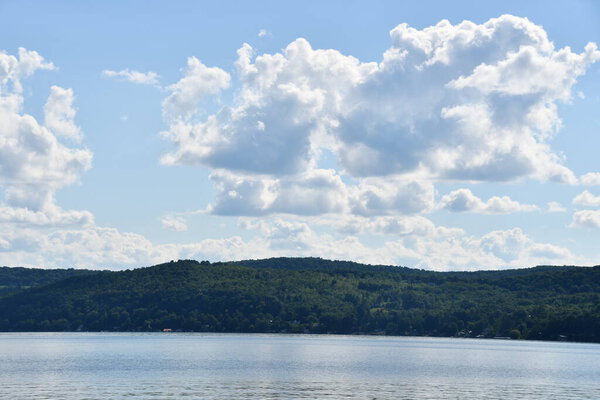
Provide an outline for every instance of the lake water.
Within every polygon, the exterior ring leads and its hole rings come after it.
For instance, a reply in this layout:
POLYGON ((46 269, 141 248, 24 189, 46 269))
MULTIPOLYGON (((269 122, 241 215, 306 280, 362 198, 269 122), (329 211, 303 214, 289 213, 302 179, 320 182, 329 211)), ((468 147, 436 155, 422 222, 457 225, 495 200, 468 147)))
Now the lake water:
POLYGON ((600 345, 594 344, 431 338, 312 335, 201 334, 168 333, 0 333, 0 399, 7 399, 230 399, 600 399, 600 345))

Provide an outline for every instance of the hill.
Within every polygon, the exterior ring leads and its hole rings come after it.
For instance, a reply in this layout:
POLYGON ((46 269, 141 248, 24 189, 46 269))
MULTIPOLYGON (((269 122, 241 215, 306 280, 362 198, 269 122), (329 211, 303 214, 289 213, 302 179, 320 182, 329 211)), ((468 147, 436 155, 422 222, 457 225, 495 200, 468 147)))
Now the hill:
POLYGON ((212 263, 186 260, 119 272, 95 272, 90 275, 74 276, 0 298, 0 331, 42 331, 87 330, 148 331, 167 329, 186 331, 247 332, 360 333, 364 334, 505 337, 548 340, 568 340, 600 342, 600 267, 540 267, 510 271, 436 272, 389 266, 374 266, 312 258, 280 258, 264 260, 250 260, 231 263, 212 263))
POLYGON ((99 271, 80 269, 45 269, 14 267, 0 267, 0 297, 15 293, 25 289, 55 282, 74 276, 81 276, 94 274, 99 271))

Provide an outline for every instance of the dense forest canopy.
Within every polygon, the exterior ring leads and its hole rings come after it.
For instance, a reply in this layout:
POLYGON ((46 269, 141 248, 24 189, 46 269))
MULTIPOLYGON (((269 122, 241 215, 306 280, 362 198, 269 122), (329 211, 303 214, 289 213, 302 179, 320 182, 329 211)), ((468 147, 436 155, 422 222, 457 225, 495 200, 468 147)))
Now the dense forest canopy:
POLYGON ((99 271, 0 268, 0 331, 156 331, 166 329, 188 331, 233 332, 345 333, 479 337, 505 337, 524 339, 589 341, 600 342, 600 267, 546 266, 518 270, 462 272, 435 272, 402 267, 365 265, 351 262, 325 260, 318 258, 276 258, 223 263, 213 263, 182 260, 139 269, 115 272, 99 271))
POLYGON ((89 275, 97 273, 98 271, 82 269, 40 269, 17 267, 0 267, 0 297, 25 289, 50 283, 65 279, 72 276, 78 276, 89 275))

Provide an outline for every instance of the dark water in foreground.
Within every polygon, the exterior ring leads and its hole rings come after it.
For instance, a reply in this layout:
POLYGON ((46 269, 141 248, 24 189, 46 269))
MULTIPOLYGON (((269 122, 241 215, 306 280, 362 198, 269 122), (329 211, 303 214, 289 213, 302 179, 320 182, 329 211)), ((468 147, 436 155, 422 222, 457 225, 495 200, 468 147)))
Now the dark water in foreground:
POLYGON ((315 399, 600 399, 600 344, 532 342, 461 339, 308 335, 199 334, 70 333, 0 334, 0 399, 315 399))

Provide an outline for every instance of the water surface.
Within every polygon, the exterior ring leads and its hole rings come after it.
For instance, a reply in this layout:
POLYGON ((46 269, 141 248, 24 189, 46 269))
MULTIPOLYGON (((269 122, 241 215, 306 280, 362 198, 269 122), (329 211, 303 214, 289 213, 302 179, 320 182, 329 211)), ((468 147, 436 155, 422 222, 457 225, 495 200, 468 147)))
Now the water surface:
POLYGON ((37 399, 167 399, 181 398, 216 399, 441 399, 508 399, 600 399, 600 344, 434 338, 312 335, 195 334, 160 333, 0 333, 0 398, 37 399))

